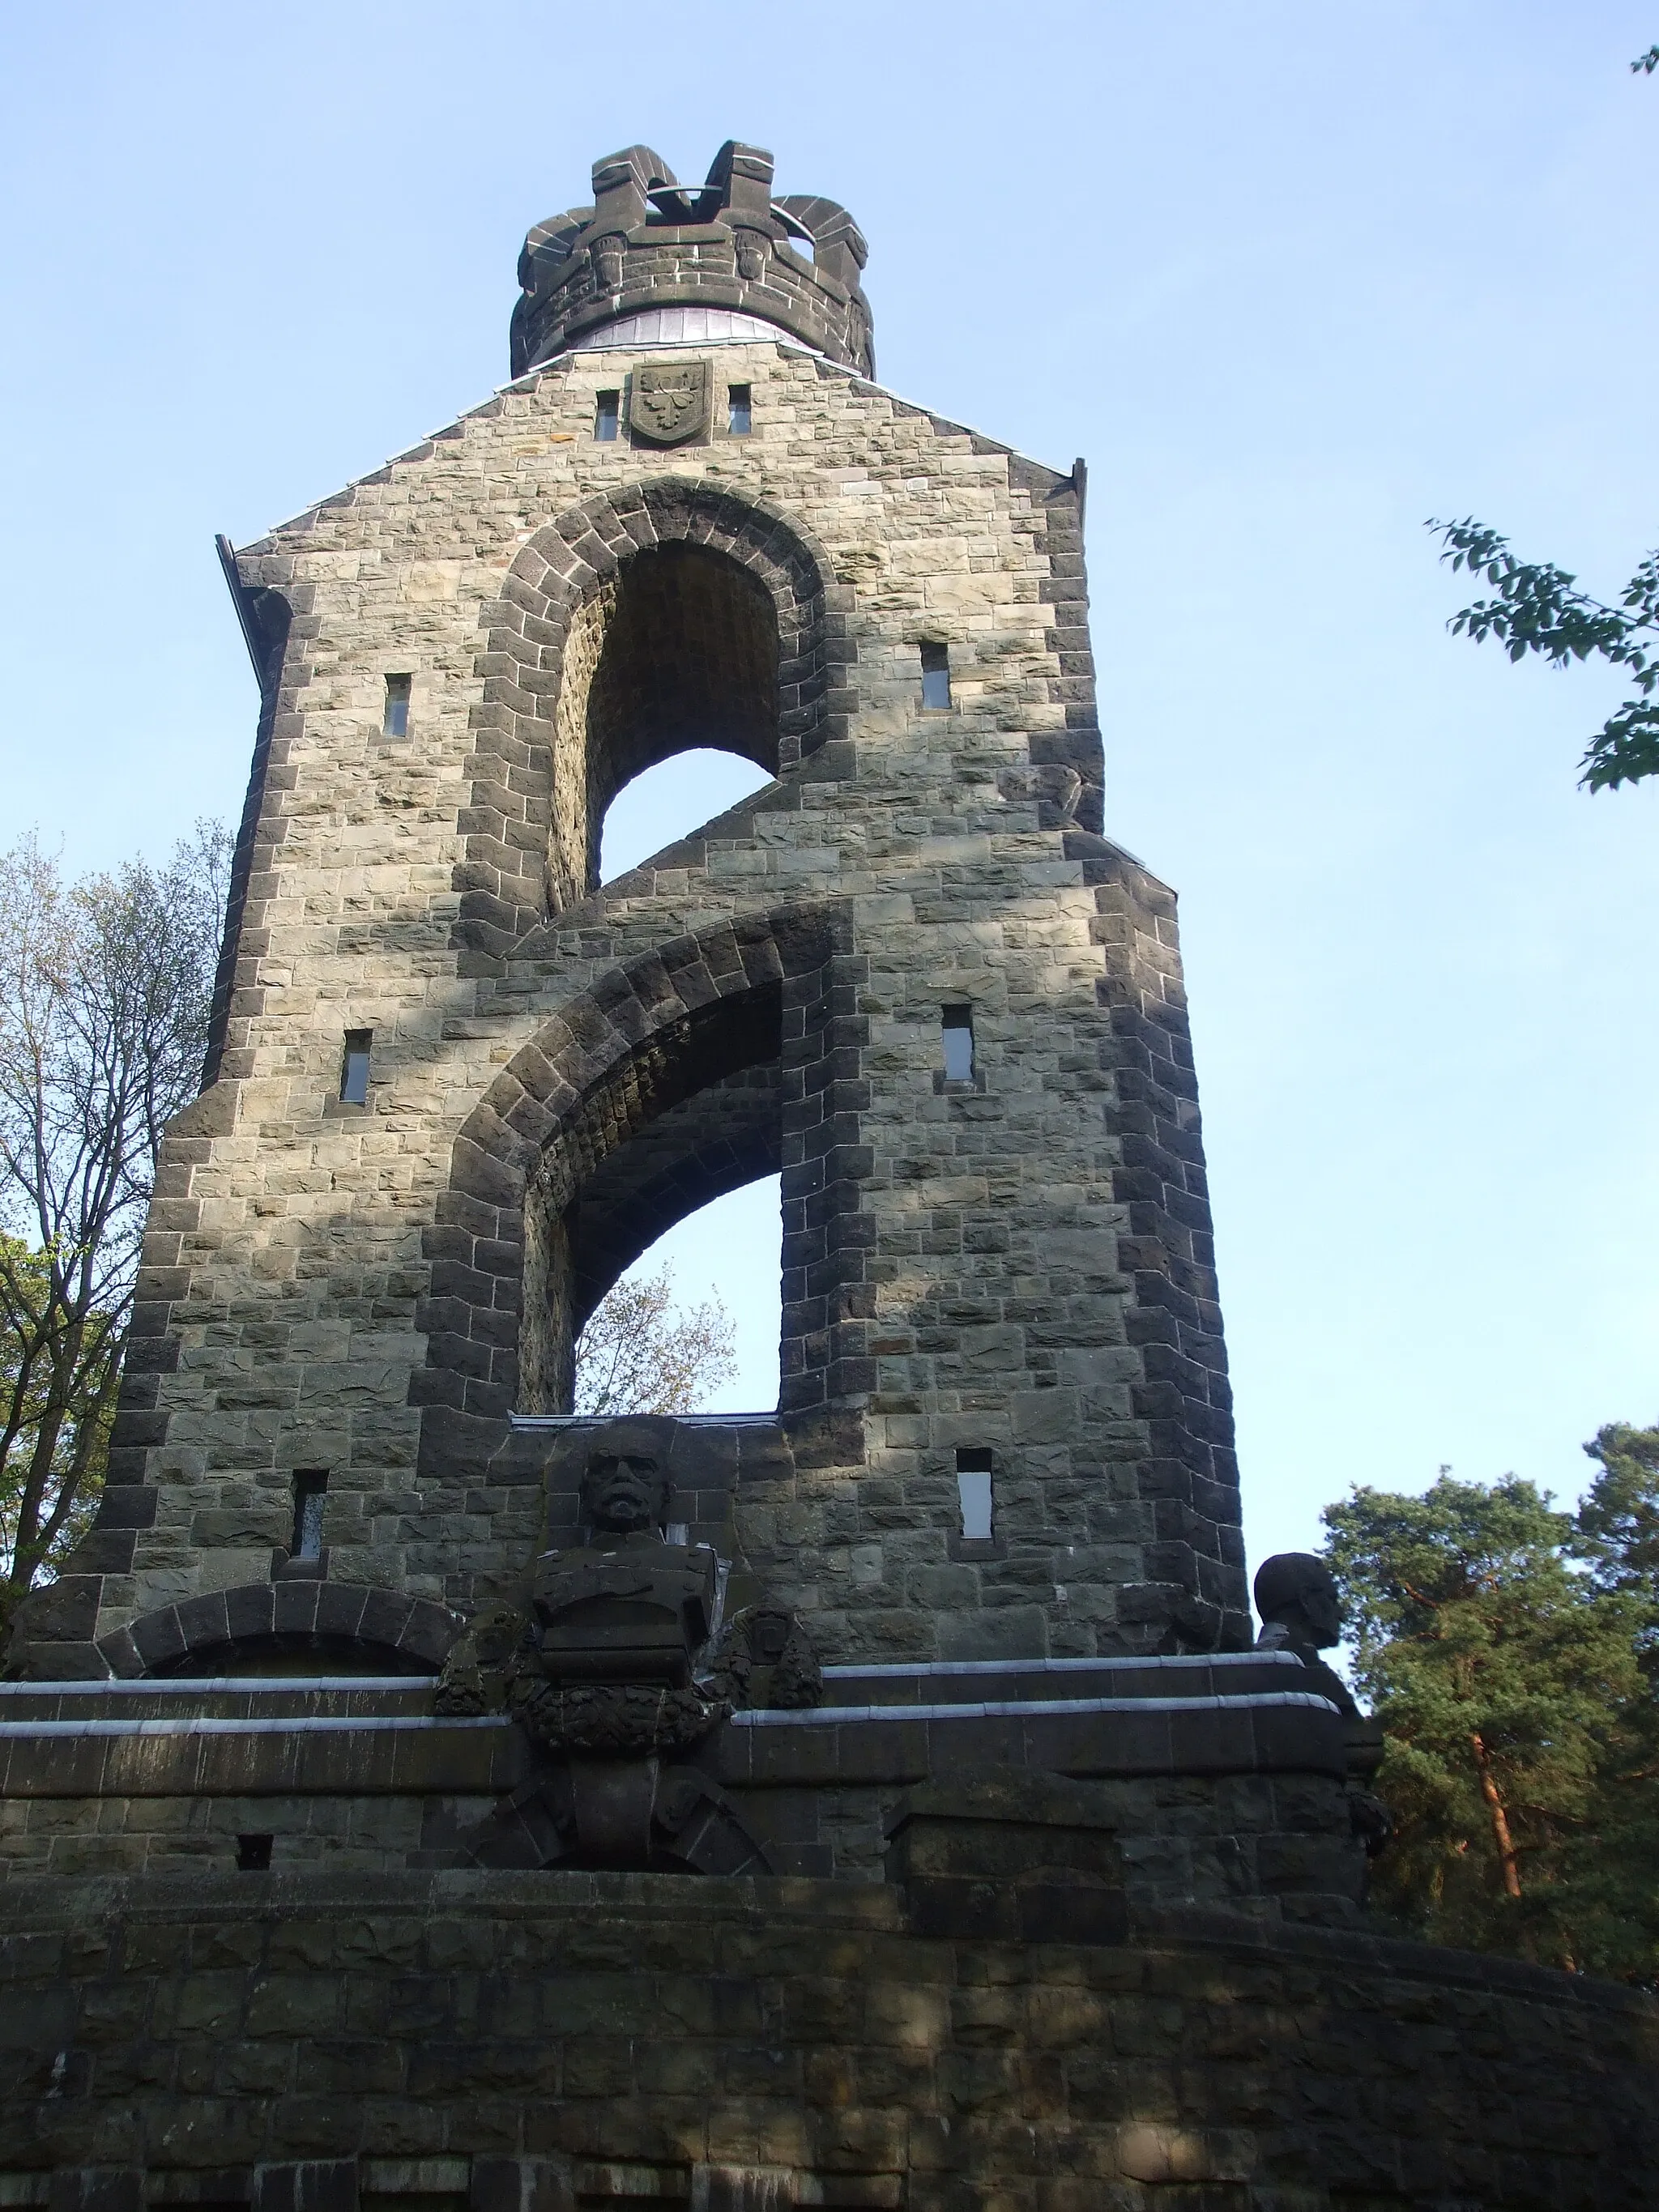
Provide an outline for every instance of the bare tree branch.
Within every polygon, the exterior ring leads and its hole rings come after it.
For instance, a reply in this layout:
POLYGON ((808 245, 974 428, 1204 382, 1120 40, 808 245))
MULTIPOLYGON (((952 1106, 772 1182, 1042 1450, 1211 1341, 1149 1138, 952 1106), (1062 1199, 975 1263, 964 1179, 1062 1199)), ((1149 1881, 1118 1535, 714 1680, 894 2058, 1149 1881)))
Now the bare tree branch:
POLYGON ((732 1322, 717 1296, 686 1310, 674 1306, 672 1269, 665 1265, 654 1276, 622 1279, 590 1316, 576 1347, 575 1412, 592 1413, 677 1413, 696 1409, 698 1401, 735 1374, 732 1322))
POLYGON ((207 1018, 228 878, 228 837, 217 824, 201 823, 162 870, 136 860, 117 871, 69 883, 33 837, 0 858, 0 1618, 63 1554, 83 1525, 100 1482, 157 1152, 167 1121, 194 1095, 206 1043, 207 1018))

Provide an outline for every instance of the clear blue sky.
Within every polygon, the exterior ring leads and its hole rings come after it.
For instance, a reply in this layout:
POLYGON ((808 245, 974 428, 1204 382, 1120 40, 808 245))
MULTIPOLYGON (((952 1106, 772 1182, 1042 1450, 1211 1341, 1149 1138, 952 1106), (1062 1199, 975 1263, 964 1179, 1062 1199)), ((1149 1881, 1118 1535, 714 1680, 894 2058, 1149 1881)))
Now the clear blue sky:
MULTIPOLYGON (((37 824, 78 868, 166 847, 195 813, 238 811, 252 731, 252 685, 211 550, 216 529, 242 543, 475 404, 505 376, 515 251, 528 223, 583 199, 593 156, 641 139, 694 175, 729 135, 775 148, 781 187, 843 198, 866 228, 882 381, 1060 467, 1087 455, 1095 637, 1109 762, 1109 830, 1180 889, 1254 1553, 1316 1538, 1317 1507, 1354 1480, 1417 1487, 1444 1461, 1470 1478, 1515 1470, 1571 1493, 1585 1473, 1577 1445, 1607 1419, 1656 1419, 1658 786, 1591 799, 1574 789, 1578 750, 1619 695, 1601 671, 1560 677, 1446 637, 1459 586, 1437 566, 1422 519, 1473 512, 1610 592, 1659 536, 1659 449, 1653 434, 1659 85, 1626 67, 1659 33, 1659 1, 1437 0, 869 5, 778 10, 292 0, 281 9, 64 4, 9 11, 0 69, 5 414, 0 838, 37 824)), ((705 1237, 682 1265, 749 1312, 772 1231, 705 1237)))

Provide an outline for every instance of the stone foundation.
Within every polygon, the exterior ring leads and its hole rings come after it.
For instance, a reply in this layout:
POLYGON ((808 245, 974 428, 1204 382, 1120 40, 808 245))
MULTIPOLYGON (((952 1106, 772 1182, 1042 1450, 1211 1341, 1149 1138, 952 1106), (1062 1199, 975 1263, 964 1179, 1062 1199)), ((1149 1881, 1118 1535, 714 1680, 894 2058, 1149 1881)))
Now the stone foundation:
POLYGON ((122 1881, 13 1882, 0 1947, 0 2203, 135 2212, 148 2203, 258 2207, 258 2212, 574 2212, 624 2197, 671 2208, 821 2205, 952 2212, 1591 2212, 1649 2206, 1659 2160, 1659 2011, 1648 1998, 1554 1972, 1328 1931, 1264 1931, 1219 1915, 1139 1916, 1117 1941, 1024 1942, 920 1934, 890 1886, 555 1873, 350 1876, 315 1869, 291 1875, 204 1872, 122 1881))

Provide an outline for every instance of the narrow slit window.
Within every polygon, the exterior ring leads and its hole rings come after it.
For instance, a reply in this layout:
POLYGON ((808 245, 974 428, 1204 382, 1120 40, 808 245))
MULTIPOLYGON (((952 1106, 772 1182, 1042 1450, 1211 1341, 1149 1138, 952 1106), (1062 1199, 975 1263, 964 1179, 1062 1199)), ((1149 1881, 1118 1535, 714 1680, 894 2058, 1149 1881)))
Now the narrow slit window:
POLYGON ((948 647, 944 644, 923 642, 921 647, 922 674, 922 703, 924 709, 942 711, 950 709, 951 701, 948 647))
POLYGON ((728 386, 728 433, 735 436, 750 434, 751 428, 751 387, 746 384, 728 386))
POLYGON ((323 1511, 327 1484, 326 1472, 307 1471, 295 1474, 294 1480, 294 1523, 290 1557, 295 1559, 314 1560, 321 1557, 323 1511))
POLYGON ((386 675, 382 734, 389 737, 403 738, 408 735, 412 677, 405 673, 386 675))
POLYGON ((616 441, 618 435, 620 415, 620 391, 607 390, 597 392, 593 434, 596 440, 604 442, 616 441))
POLYGON ((992 1454, 987 1449, 963 1449, 957 1451, 957 1474, 961 1517, 961 1535, 965 1540, 988 1541, 994 1538, 992 1454))
POLYGON ((942 1036, 945 1076, 948 1081, 972 1081, 975 1071, 975 1051, 971 1010, 966 1006, 945 1006, 942 1012, 942 1036))
POLYGON ((366 1030, 346 1031, 343 1056, 339 1097, 343 1103, 361 1106, 368 1103, 373 1031, 366 1030))
POLYGON ((255 1871, 270 1871, 274 1838, 272 1834, 242 1833, 237 1836, 237 1866, 239 1870, 255 1871))

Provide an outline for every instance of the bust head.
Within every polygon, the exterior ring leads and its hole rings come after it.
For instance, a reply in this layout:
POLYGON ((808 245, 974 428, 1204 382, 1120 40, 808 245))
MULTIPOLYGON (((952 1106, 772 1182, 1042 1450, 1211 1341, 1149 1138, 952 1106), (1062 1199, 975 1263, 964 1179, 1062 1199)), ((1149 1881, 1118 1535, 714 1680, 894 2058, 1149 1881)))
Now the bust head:
POLYGON ((580 1484, 580 1509, 583 1520, 593 1532, 624 1535, 649 1532, 659 1534, 665 1520, 671 1485, 653 1457, 596 1454, 589 1459, 580 1484))
POLYGON ((1334 1646, 1341 1638, 1342 1613, 1340 1596, 1328 1563, 1319 1555, 1289 1552, 1268 1558, 1258 1571, 1253 1587, 1256 1608, 1265 1623, 1277 1623, 1285 1629, 1292 1644, 1317 1650, 1334 1646))

